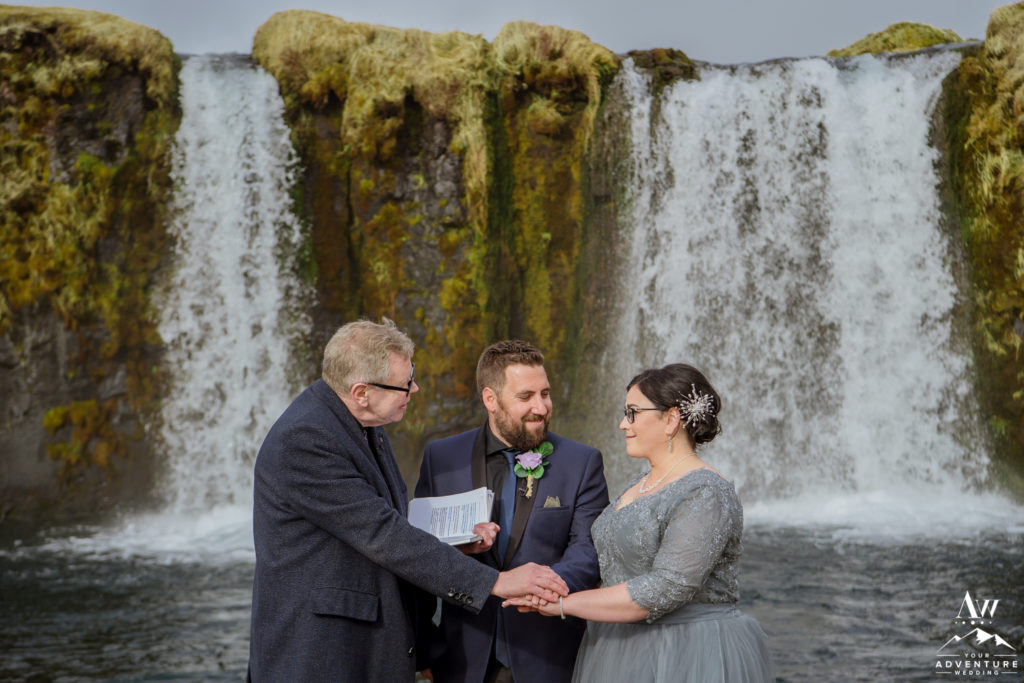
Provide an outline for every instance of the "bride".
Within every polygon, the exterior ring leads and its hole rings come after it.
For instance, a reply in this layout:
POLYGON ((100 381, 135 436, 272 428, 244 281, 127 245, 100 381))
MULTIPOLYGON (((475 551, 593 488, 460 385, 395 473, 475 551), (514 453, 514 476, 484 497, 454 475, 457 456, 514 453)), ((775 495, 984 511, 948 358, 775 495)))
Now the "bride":
POLYGON ((720 431, 718 416, 722 401, 701 372, 689 365, 673 364, 660 369, 646 370, 629 382, 621 429, 625 433, 627 455, 649 461, 649 472, 636 478, 594 522, 591 532, 599 555, 602 587, 574 593, 554 604, 528 596, 507 600, 504 604, 553 616, 573 616, 588 619, 587 630, 576 660, 574 682, 740 682, 775 681, 764 632, 754 619, 737 610, 738 588, 735 565, 741 552, 742 508, 733 485, 696 455, 696 445, 712 440, 720 431))

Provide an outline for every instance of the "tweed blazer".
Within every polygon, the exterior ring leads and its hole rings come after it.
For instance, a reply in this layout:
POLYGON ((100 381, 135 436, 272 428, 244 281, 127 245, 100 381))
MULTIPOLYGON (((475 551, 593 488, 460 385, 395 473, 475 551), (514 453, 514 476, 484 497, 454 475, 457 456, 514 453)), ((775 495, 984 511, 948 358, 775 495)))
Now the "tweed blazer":
POLYGON ((333 390, 320 379, 295 399, 269 431, 255 462, 253 527, 256 557, 252 604, 249 679, 255 681, 348 681, 390 683, 413 680, 417 664, 415 623, 417 607, 425 591, 470 611, 481 610, 499 573, 407 523, 407 491, 383 428, 362 428, 333 390))

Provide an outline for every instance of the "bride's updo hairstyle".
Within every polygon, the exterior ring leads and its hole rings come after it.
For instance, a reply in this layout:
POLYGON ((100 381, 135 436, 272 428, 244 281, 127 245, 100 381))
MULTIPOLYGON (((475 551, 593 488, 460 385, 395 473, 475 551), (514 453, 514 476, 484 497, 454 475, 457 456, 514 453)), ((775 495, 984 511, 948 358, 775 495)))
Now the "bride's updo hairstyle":
POLYGON ((657 407, 663 412, 675 406, 679 411, 686 432, 694 445, 709 442, 720 433, 721 427, 718 418, 721 408, 721 399, 716 391, 700 371, 688 364, 670 364, 658 369, 644 370, 629 382, 627 391, 635 386, 657 407))

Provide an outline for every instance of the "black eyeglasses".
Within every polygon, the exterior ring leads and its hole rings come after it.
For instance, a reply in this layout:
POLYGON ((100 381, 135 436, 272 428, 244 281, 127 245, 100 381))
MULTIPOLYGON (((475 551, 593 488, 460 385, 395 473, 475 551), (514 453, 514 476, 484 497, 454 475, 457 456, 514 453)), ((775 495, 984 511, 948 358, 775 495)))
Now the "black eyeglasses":
POLYGON ((636 416, 637 412, 653 410, 662 410, 659 408, 654 407, 650 408, 642 408, 629 406, 624 408, 624 415, 626 419, 630 424, 634 423, 636 416))
POLYGON ((411 392, 411 388, 414 382, 415 368, 415 364, 411 363, 412 368, 407 387, 402 387, 372 382, 367 382, 366 384, 380 388, 389 390, 400 391, 408 394, 411 392))

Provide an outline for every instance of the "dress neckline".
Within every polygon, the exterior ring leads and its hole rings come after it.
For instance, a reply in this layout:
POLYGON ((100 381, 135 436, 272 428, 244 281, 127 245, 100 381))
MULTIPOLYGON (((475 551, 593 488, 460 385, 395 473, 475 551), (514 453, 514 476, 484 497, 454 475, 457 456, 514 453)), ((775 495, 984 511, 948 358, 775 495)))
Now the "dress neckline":
POLYGON ((642 498, 651 498, 659 494, 675 484, 698 472, 706 471, 727 484, 732 484, 727 479, 709 467, 703 466, 689 471, 663 485, 662 487, 648 493, 636 495, 629 503, 619 505, 623 494, 637 482, 643 475, 637 475, 618 496, 613 507, 614 512, 620 511, 632 505, 642 498))

